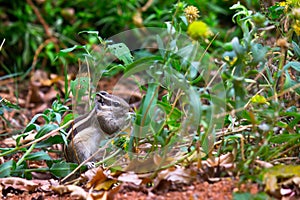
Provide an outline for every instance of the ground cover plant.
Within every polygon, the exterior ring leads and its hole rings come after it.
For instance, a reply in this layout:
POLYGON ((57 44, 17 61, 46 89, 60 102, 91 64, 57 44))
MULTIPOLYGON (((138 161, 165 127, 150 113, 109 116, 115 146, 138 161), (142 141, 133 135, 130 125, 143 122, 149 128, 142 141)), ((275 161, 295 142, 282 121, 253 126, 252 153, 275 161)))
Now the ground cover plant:
POLYGON ((5 34, 1 46, 1 99, 0 116, 3 127, 1 131, 0 166, 1 197, 20 196, 30 193, 33 198, 55 198, 59 197, 85 199, 166 198, 176 193, 180 199, 193 198, 205 199, 226 198, 242 199, 299 198, 299 142, 300 48, 300 6, 298 1, 262 2, 247 1, 233 2, 205 1, 201 2, 185 1, 158 3, 154 1, 105 2, 89 3, 83 1, 66 3, 62 1, 34 1, 29 0, 18 5, 13 2, 6 3, 0 13, 5 22, 1 24, 1 34, 5 34), (102 158, 95 163, 95 168, 87 169, 87 161, 81 164, 68 162, 63 157, 63 146, 68 145, 67 128, 74 123, 74 118, 89 112, 95 105, 95 93, 101 89, 121 97, 131 105, 130 126, 101 141, 100 147, 102 158), (214 193, 199 188, 208 187, 215 187, 214 193))

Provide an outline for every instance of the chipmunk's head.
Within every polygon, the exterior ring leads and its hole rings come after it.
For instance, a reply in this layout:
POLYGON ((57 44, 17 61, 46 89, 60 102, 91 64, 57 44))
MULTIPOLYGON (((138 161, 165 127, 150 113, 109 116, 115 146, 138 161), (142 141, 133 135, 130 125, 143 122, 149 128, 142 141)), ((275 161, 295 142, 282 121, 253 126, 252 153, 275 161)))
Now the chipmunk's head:
POLYGON ((117 96, 113 95, 110 94, 104 91, 101 91, 96 94, 96 103, 97 109, 98 109, 104 112, 111 112, 118 116, 119 115, 123 115, 129 112, 130 107, 128 103, 123 99, 117 96))
POLYGON ((102 130, 106 133, 111 135, 112 134, 123 129, 124 128, 129 125, 131 117, 129 111, 130 107, 128 103, 123 99, 117 96, 112 95, 104 91, 101 91, 96 94, 95 102, 96 104, 96 113, 99 124, 102 130))

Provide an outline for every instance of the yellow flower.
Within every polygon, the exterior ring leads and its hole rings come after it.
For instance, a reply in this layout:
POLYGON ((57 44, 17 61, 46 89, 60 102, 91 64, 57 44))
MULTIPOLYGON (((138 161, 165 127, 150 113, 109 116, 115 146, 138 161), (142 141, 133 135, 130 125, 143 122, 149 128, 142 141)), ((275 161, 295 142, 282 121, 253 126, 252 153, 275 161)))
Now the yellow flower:
POLYGON ((236 62, 238 58, 236 57, 230 58, 229 56, 225 56, 224 59, 226 61, 231 65, 229 66, 233 66, 236 62))
POLYGON ((212 35, 212 31, 210 29, 207 24, 201 21, 194 21, 188 26, 187 33, 192 39, 197 40, 200 38, 206 38, 212 35))
POLYGON ((287 5, 286 2, 279 2, 279 6, 284 7, 287 5))
POLYGON ((251 102, 254 103, 261 104, 265 104, 270 105, 270 104, 265 97, 258 94, 257 94, 251 98, 251 102))
POLYGON ((194 6, 189 6, 184 9, 185 15, 189 23, 191 23, 196 20, 199 16, 199 14, 198 16, 199 10, 194 6))
POLYGON ((294 30, 298 37, 299 35, 300 37, 300 21, 298 20, 296 20, 296 21, 293 26, 292 26, 294 30))

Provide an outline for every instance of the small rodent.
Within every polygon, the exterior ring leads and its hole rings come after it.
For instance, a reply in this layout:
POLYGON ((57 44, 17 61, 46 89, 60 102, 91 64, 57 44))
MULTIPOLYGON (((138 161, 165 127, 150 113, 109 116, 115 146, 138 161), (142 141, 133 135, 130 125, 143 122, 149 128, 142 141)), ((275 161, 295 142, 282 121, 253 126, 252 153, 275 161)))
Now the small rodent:
MULTIPOLYGON (((129 111, 130 107, 128 103, 123 99, 117 96, 112 95, 104 91, 99 91, 101 92, 96 93, 95 102, 95 106, 90 112, 75 119, 73 125, 67 129, 69 142, 67 146, 64 147, 64 155, 67 161, 70 162, 81 163, 92 155, 100 148, 100 144, 102 140, 106 139, 124 128, 129 125, 130 119, 129 111)), ((102 155, 97 155, 91 159, 90 162, 94 162, 99 161, 102 155)))

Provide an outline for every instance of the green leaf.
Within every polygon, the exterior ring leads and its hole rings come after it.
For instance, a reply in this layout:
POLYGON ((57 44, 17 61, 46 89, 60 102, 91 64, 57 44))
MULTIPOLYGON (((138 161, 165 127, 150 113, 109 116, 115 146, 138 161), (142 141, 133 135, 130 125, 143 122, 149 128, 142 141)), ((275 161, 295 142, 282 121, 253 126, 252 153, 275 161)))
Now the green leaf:
POLYGON ((64 162, 60 163, 55 163, 51 166, 50 171, 53 175, 59 178, 64 177, 66 176, 74 170, 78 165, 73 163, 67 163, 64 162))
POLYGON ((29 124, 33 124, 37 119, 37 118, 42 117, 43 117, 43 118, 46 122, 47 123, 51 122, 50 121, 49 117, 47 115, 40 113, 38 114, 37 114, 33 117, 29 123, 29 124))
POLYGON ((65 49, 60 50, 60 52, 64 53, 68 53, 74 51, 76 49, 86 49, 85 46, 78 45, 74 45, 73 47, 65 49))
POLYGON ((29 123, 26 127, 24 131, 23 132, 25 133, 29 132, 33 130, 38 130, 36 131, 40 130, 40 126, 36 124, 33 123, 29 123))
MULTIPOLYGON (((9 101, 5 99, 0 96, 0 108, 3 107, 7 108, 5 109, 11 108, 13 109, 20 110, 20 107, 17 105, 13 103, 12 103, 9 101)), ((2 78, 5 76, 1 76, 0 79, 1 81, 1 77, 2 78)))
POLYGON ((298 58, 300 58, 300 49, 297 43, 293 41, 292 40, 292 45, 295 53, 298 58))
POLYGON ((166 52, 166 47, 165 49, 163 41, 159 35, 156 36, 156 41, 158 45, 158 49, 160 53, 161 57, 164 57, 166 52))
POLYGON ((98 36, 99 35, 99 31, 80 31, 78 34, 78 35, 83 33, 94 34, 98 36))
POLYGON ((74 119, 75 117, 74 118, 74 113, 67 113, 69 114, 65 115, 63 119, 61 124, 60 125, 62 126, 69 122, 69 121, 74 119))
POLYGON ((129 76, 138 72, 144 71, 148 70, 150 65, 156 62, 160 62, 164 60, 163 59, 161 56, 150 56, 148 57, 142 58, 138 60, 137 60, 130 64, 126 66, 125 73, 125 77, 129 77, 129 76))
POLYGON ((42 127, 41 128, 38 132, 35 137, 35 139, 37 139, 43 136, 53 130, 57 129, 59 126, 55 124, 47 124, 42 127))
POLYGON ((55 117, 55 121, 59 124, 61 123, 61 114, 59 113, 54 113, 55 117))
POLYGON ((90 78, 88 77, 84 77, 84 76, 82 77, 78 77, 73 81, 70 82, 71 91, 73 95, 73 96, 77 99, 75 100, 79 102, 83 96, 85 96, 89 93, 90 83, 90 78))
POLYGON ((47 153, 43 151, 39 151, 39 152, 32 153, 26 156, 25 159, 26 160, 52 160, 52 159, 47 153))
MULTIPOLYGON (((286 72, 285 75, 286 77, 284 85, 284 89, 287 89, 294 86, 294 85, 298 84, 297 82, 292 79, 291 78, 288 72, 286 72)), ((297 94, 300 95, 300 89, 299 87, 294 89, 297 94)))
POLYGON ((264 47, 263 45, 259 44, 253 43, 251 47, 252 56, 253 58, 253 62, 256 63, 264 62, 265 60, 266 53, 268 52, 268 47, 264 47))
POLYGON ((271 143, 280 144, 288 142, 292 140, 293 141, 294 141, 300 138, 300 134, 293 134, 285 133, 280 135, 274 136, 270 139, 270 141, 271 143))
POLYGON ((300 62, 290 62, 286 64, 283 69, 285 71, 290 68, 290 67, 299 72, 300 72, 300 62))
POLYGON ((240 43, 238 38, 236 37, 234 37, 231 42, 232 42, 232 46, 234 50, 234 52, 238 55, 243 55, 245 53, 245 49, 244 48, 240 43))
POLYGON ((16 167, 16 162, 13 160, 9 160, 11 161, 8 161, 0 165, 0 176, 1 178, 5 177, 9 177, 11 175, 12 169, 13 171, 16 167))
POLYGON ((55 144, 61 144, 63 141, 62 135, 57 135, 50 137, 45 140, 42 141, 38 143, 37 144, 35 147, 36 148, 42 148, 49 147, 55 144))
POLYGON ((158 87, 157 83, 149 83, 147 93, 144 99, 143 103, 140 108, 140 113, 142 117, 141 119, 140 117, 140 121, 138 124, 143 126, 148 124, 149 123, 151 118, 150 117, 153 113, 153 109, 156 104, 157 100, 157 87, 158 87))
POLYGON ((160 107, 169 115, 171 111, 172 110, 172 114, 171 112, 170 118, 176 120, 176 119, 180 119, 182 115, 181 111, 178 108, 174 107, 173 111, 172 108, 172 104, 171 106, 169 103, 158 101, 157 103, 159 107, 160 107))
POLYGON ((113 54, 119 59, 123 61, 125 65, 131 64, 133 61, 133 57, 130 52, 129 48, 123 43, 118 43, 116 44, 108 45, 108 48, 112 54, 113 54))
POLYGON ((233 193, 233 199, 236 200, 263 200, 270 199, 268 195, 266 193, 262 192, 255 194, 255 195, 248 192, 244 192, 246 193, 233 193))

